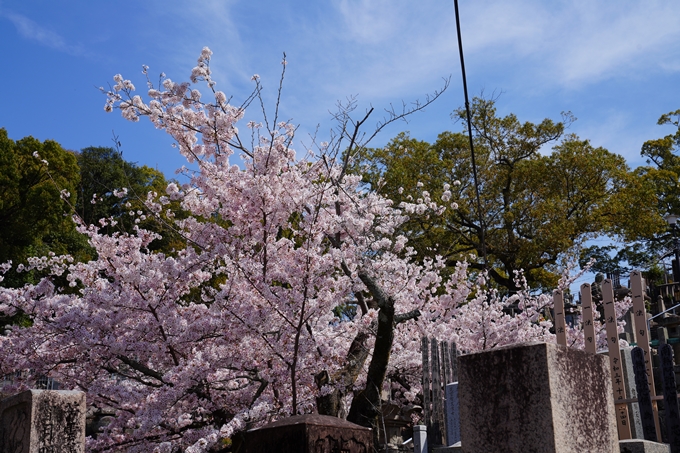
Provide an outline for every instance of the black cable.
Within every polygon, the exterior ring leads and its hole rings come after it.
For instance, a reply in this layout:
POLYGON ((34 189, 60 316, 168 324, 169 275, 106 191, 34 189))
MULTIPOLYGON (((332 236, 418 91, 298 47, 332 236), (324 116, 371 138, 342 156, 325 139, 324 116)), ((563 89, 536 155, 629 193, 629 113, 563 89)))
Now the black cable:
POLYGON ((463 49, 459 16, 458 0, 454 0, 454 5, 456 21, 457 33, 462 75, 468 131, 474 182, 475 186, 478 216, 480 224, 480 238, 484 267, 488 269, 488 264, 485 240, 486 227, 482 212, 476 162, 473 142, 471 117, 466 78, 463 49))

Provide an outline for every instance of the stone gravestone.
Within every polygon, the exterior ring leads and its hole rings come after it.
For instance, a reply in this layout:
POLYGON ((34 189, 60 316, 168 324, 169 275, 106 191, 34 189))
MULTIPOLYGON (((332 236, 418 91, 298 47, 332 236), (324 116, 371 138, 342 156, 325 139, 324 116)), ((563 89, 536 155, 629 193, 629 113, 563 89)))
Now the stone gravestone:
POLYGON ((84 392, 74 391, 28 390, 0 402, 0 453, 85 453, 85 426, 86 400, 84 392))
POLYGON ((671 448, 671 453, 680 453, 680 414, 679 412, 673 358, 673 353, 671 345, 667 344, 660 344, 658 349, 661 366, 661 371, 663 388, 664 404, 667 438, 671 448))
POLYGON ((373 434, 371 429, 360 426, 336 417, 314 414, 307 414, 288 417, 246 432, 242 452, 247 453, 373 453, 373 434))
POLYGON ((619 453, 615 408, 613 400, 611 375, 606 357, 554 344, 531 342, 460 356, 459 361, 459 392, 462 447, 464 453, 496 452, 511 453, 619 453))
MULTIPOLYGON (((626 390, 628 397, 632 399, 637 398, 637 393, 635 381, 635 377, 631 354, 632 348, 621 349, 622 369, 626 390)), ((632 438, 644 439, 645 438, 643 430, 639 405, 637 402, 628 403, 630 418, 630 423, 632 438)))
POLYGON ((636 347, 631 351, 631 356, 635 377, 635 382, 641 421, 645 440, 657 442, 657 440, 653 408, 647 375, 647 371, 643 349, 636 347))
POLYGON ((450 446, 455 444, 461 440, 460 435, 460 416, 459 409, 458 386, 458 382, 446 384, 445 396, 446 398, 446 404, 445 408, 446 412, 446 419, 447 427, 446 431, 447 435, 447 444, 450 446))

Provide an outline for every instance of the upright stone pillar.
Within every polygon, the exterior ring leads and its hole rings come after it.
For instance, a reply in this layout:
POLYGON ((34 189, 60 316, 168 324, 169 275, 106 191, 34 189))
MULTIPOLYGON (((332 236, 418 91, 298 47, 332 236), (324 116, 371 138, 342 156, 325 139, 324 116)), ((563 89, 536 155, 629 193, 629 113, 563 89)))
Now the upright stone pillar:
POLYGON ((462 448, 465 453, 495 452, 516 453, 619 453, 616 416, 613 400, 611 376, 607 358, 555 344, 532 342, 461 356, 459 360, 459 392, 462 448))
POLYGON ((4 400, 0 402, 0 453, 85 453, 85 428, 86 400, 84 392, 73 391, 29 390, 4 400))

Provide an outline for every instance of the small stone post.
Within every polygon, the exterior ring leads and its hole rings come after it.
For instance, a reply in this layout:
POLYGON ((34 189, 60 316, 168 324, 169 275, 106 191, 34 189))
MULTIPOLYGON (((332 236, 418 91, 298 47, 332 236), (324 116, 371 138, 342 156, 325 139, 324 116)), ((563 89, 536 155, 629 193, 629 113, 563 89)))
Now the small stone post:
POLYGON ((413 429, 413 433, 414 453, 428 453, 427 430, 426 425, 414 425, 413 429))

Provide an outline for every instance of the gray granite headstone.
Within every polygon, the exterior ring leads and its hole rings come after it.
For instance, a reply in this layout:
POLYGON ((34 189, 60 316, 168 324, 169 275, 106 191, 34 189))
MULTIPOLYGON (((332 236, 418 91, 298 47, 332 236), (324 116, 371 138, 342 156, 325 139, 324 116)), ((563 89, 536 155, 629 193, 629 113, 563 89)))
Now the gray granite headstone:
POLYGON ((673 358, 673 353, 671 345, 667 344, 660 344, 658 349, 660 358, 664 400, 664 407, 667 437, 672 453, 680 453, 680 414, 678 404, 673 358))
POLYGON ((656 442, 657 440, 653 408, 648 380, 647 376, 647 372, 644 355, 644 351, 639 347, 634 347, 631 353, 631 357, 633 364, 637 397, 644 437, 645 440, 656 442))
MULTIPOLYGON (((637 398, 634 369, 631 356, 632 348, 621 349, 622 369, 628 398, 637 398)), ((637 402, 628 403, 631 425, 631 432, 633 438, 641 439, 645 438, 643 431, 639 406, 637 402)))
POLYGON ((459 357, 459 392, 462 447, 464 453, 500 452, 507 453, 619 453, 619 448, 611 376, 607 358, 555 344, 533 342, 498 348, 459 357))
POLYGON ((460 441, 460 418, 459 409, 458 386, 458 382, 446 384, 445 396, 446 398, 446 406, 445 404, 447 429, 446 428, 447 438, 447 444, 450 446, 460 441))
POLYGON ((0 402, 0 453, 85 453, 85 426, 86 400, 84 392, 74 391, 28 390, 0 402))

